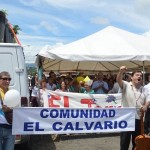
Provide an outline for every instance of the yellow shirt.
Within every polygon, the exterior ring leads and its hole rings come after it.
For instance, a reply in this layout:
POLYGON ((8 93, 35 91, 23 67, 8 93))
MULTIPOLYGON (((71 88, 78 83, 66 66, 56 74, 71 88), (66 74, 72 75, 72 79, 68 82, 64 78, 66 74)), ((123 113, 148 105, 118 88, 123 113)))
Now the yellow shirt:
POLYGON ((0 89, 0 97, 3 101, 4 100, 4 96, 5 94, 3 89, 1 87, 0 89))
POLYGON ((0 100, 1 98, 0 103, 0 115, 1 113, 0 118, 0 124, 8 124, 9 126, 9 124, 6 119, 3 111, 2 110, 1 100, 4 100, 4 97, 5 93, 3 89, 1 87, 0 89, 0 100))

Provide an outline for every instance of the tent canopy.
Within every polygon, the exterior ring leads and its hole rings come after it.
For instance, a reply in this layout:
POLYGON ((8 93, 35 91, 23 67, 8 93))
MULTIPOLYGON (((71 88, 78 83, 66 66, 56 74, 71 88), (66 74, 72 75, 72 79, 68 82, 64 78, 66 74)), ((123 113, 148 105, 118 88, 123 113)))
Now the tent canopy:
POLYGON ((123 65, 127 66, 128 69, 138 68, 142 68, 144 63, 145 67, 150 67, 150 38, 139 35, 120 29, 115 27, 109 26, 96 33, 76 41, 69 44, 63 45, 52 49, 51 47, 47 45, 40 51, 38 55, 42 56, 42 65, 44 70, 47 71, 53 70, 54 71, 93 71, 91 72, 98 71, 116 71, 123 65))

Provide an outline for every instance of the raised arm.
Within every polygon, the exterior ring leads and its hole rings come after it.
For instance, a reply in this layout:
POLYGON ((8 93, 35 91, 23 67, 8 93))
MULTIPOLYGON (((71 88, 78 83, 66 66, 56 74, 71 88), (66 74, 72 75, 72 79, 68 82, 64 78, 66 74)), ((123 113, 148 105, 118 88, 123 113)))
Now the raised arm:
POLYGON ((123 73, 125 73, 127 69, 126 66, 121 66, 120 69, 119 73, 117 75, 117 81, 120 87, 123 88, 123 83, 122 76, 123 78, 123 73))

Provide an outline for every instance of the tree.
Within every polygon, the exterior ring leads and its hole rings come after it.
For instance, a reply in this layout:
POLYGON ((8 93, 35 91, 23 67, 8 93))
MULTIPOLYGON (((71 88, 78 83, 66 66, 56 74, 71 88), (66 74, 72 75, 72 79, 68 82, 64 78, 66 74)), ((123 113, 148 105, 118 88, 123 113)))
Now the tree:
POLYGON ((6 16, 8 15, 7 10, 1 9, 0 11, 4 13, 5 17, 6 16))
POLYGON ((18 30, 19 31, 21 31, 21 28, 17 25, 13 25, 13 29, 15 33, 15 34, 19 34, 18 30))

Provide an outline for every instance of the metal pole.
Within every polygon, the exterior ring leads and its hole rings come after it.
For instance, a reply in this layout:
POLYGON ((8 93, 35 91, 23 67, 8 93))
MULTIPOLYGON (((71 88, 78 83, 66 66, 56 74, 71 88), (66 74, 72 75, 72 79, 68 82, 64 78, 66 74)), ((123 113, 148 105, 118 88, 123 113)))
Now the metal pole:
POLYGON ((41 98, 40 91, 40 80, 39 71, 41 66, 40 62, 41 60, 39 59, 41 59, 39 55, 37 57, 37 66, 38 80, 38 103, 40 107, 40 96, 41 98))
POLYGON ((143 87, 145 84, 145 65, 143 60, 143 87))

